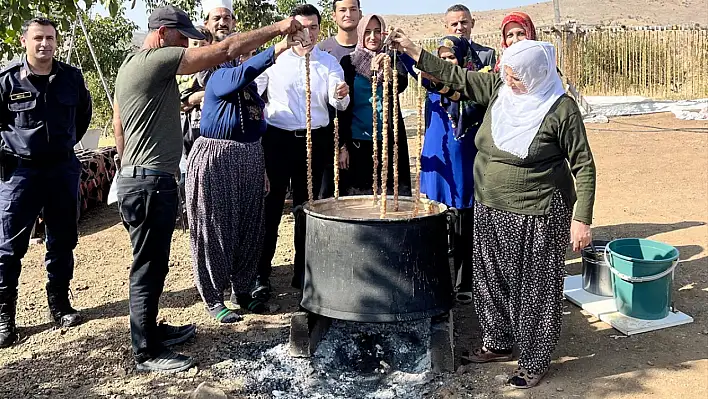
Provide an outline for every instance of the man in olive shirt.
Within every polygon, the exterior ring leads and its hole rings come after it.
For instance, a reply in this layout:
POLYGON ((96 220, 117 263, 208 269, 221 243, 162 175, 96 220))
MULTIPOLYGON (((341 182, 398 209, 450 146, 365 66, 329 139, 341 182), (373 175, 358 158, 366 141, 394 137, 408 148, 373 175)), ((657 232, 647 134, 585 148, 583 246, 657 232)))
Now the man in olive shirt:
POLYGON ((134 258, 130 272, 130 320, 132 345, 138 371, 180 372, 193 366, 193 358, 172 352, 165 347, 187 341, 195 332, 195 325, 179 327, 156 325, 159 300, 168 270, 171 240, 177 215, 178 198, 176 177, 182 151, 182 139, 180 125, 180 100, 176 75, 192 74, 232 60, 282 34, 294 33, 302 29, 301 24, 291 18, 261 29, 232 36, 213 46, 186 49, 189 39, 201 40, 204 36, 195 29, 186 13, 171 6, 157 8, 150 16, 148 26, 150 30, 141 50, 127 57, 117 75, 113 121, 117 150, 122 164, 116 179, 120 217, 130 235, 134 258))

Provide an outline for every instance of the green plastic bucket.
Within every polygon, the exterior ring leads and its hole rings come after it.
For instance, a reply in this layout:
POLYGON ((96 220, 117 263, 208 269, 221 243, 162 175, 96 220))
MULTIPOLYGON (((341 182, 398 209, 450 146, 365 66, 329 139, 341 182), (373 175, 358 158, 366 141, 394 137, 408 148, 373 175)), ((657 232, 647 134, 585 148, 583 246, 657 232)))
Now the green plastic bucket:
POLYGON ((644 239, 619 239, 610 242, 606 247, 605 259, 612 273, 615 303, 618 310, 621 314, 638 319, 651 320, 663 319, 668 316, 672 301, 672 294, 673 272, 678 264, 679 252, 675 247, 660 242, 644 239))

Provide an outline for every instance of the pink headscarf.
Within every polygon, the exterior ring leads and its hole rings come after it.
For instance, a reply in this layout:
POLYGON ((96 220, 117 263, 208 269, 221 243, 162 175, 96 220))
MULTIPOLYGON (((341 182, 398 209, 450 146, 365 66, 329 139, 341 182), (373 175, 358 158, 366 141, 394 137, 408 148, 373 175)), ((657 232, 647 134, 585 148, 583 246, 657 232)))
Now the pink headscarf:
MULTIPOLYGON (((378 19, 381 26, 381 33, 385 32, 386 25, 384 20, 381 16, 372 14, 373 15, 364 16, 360 21, 357 27, 357 32, 358 38, 356 48, 351 57, 352 64, 353 64, 357 73, 371 80, 372 73, 371 68, 371 63, 374 57, 382 52, 382 47, 374 51, 367 49, 364 44, 365 40, 365 31, 370 21, 374 18, 378 19)), ((383 82, 382 81, 383 72, 379 70, 379 83, 383 82)), ((384 39, 382 35, 382 44, 384 39)))

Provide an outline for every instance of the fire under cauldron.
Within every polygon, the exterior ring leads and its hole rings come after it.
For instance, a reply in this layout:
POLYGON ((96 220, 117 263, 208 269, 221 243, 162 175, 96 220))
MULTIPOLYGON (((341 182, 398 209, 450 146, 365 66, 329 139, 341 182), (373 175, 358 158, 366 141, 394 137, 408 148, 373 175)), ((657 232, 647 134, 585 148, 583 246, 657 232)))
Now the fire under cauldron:
POLYGON ((389 197, 389 210, 385 218, 380 218, 379 205, 374 206, 372 196, 355 196, 316 201, 303 207, 306 219, 305 276, 301 306, 312 313, 335 319, 362 322, 401 322, 433 317, 447 313, 453 305, 453 291, 448 260, 447 228, 454 219, 454 210, 434 201, 420 199, 420 213, 413 218, 414 199, 410 197, 399 197, 399 211, 392 212, 393 197, 389 197))

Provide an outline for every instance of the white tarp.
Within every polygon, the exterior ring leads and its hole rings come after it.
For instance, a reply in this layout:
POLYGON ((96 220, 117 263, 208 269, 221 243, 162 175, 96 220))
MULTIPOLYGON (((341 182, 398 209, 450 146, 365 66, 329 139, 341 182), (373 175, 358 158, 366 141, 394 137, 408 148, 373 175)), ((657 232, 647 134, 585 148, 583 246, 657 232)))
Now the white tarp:
MULTIPOLYGON (((704 99, 690 100, 680 100, 676 101, 668 100, 654 100, 649 98, 638 96, 588 96, 583 98, 591 105, 591 113, 583 116, 586 123, 607 123, 609 117, 638 115, 667 112, 673 112, 678 119, 689 120, 708 120, 708 98, 704 99)), ((402 112, 404 118, 415 115, 417 111, 410 109, 403 109, 402 112)))
POLYGON ((592 113, 596 115, 602 115, 608 117, 649 114, 665 112, 674 112, 678 118, 680 114, 683 118, 704 119, 701 115, 708 106, 708 99, 686 100, 675 101, 667 100, 653 100, 645 97, 637 96, 587 96, 585 98, 592 108, 592 113))

